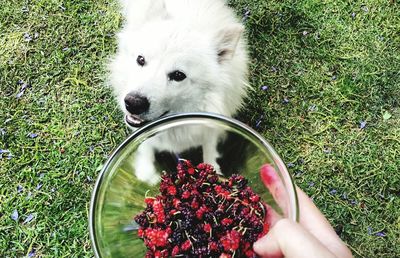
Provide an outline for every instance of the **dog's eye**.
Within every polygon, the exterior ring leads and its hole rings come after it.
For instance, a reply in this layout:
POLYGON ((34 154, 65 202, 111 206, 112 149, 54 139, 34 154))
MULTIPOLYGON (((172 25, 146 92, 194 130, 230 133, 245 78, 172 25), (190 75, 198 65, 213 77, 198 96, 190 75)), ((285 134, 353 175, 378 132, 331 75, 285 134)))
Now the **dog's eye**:
POLYGON ((168 74, 169 81, 170 80, 176 81, 178 82, 183 81, 186 77, 186 75, 182 72, 177 70, 175 71, 174 71, 168 74))
POLYGON ((138 65, 143 66, 144 66, 146 62, 144 57, 140 55, 139 55, 136 60, 138 65))

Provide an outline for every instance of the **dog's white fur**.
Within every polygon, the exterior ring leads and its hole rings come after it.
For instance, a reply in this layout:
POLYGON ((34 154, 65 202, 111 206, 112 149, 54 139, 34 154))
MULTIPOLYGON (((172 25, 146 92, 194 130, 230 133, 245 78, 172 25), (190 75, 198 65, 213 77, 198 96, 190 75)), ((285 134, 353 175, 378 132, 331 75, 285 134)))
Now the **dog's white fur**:
MULTIPOLYGON (((243 27, 235 16, 232 10, 221 0, 120 0, 126 21, 118 36, 118 50, 115 57, 110 65, 111 75, 111 83, 118 101, 127 116, 129 112, 125 110, 124 97, 131 92, 136 92, 148 98, 150 106, 148 111, 140 115, 141 119, 149 121, 156 119, 167 112, 172 113, 193 112, 200 111, 217 113, 227 116, 232 116, 241 106, 247 90, 247 60, 246 43, 243 37, 243 27), (169 80, 167 74, 176 70, 184 72, 187 78, 180 82, 169 80), (137 64, 136 59, 138 55, 145 56, 146 63, 143 67, 137 64)), ((219 135, 212 136, 203 131, 191 130, 188 132, 177 132, 166 135, 161 138, 156 137, 141 145, 135 158, 136 176, 140 179, 152 183, 156 180, 154 168, 148 165, 154 162, 150 158, 155 150, 177 150, 182 151, 196 144, 203 145, 204 161, 216 165, 217 152, 216 147, 219 135)))

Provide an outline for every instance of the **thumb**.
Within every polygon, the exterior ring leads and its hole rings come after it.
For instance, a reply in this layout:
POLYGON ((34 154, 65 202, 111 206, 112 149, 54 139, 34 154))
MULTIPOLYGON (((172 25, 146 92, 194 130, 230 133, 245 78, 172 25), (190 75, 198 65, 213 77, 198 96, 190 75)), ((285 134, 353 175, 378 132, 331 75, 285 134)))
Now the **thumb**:
POLYGON ((253 249, 259 256, 269 258, 279 258, 283 257, 288 258, 335 258, 335 256, 317 240, 317 239, 298 224, 287 219, 280 219, 265 237, 263 237, 253 244, 253 249))

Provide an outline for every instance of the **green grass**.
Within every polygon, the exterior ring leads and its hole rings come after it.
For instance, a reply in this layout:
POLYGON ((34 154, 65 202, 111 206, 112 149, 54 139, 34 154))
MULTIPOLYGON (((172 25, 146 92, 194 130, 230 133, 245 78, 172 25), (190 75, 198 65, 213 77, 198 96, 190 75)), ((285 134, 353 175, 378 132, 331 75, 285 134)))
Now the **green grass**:
MULTIPOLYGON (((239 119, 255 126, 262 116, 258 130, 269 140, 289 166, 297 184, 310 195, 357 257, 400 257, 400 249, 400 6, 396 1, 382 0, 348 1, 285 0, 257 1, 232 0, 232 4, 240 15, 247 6, 252 14, 246 22, 251 56, 250 82, 254 89, 239 119), (268 91, 260 91, 259 86, 268 85, 268 91), (360 129, 361 120, 366 122, 365 129, 360 129), (386 236, 377 236, 382 231, 386 236)), ((0 257, 23 257, 35 250, 36 257, 89 257, 93 255, 90 246, 87 221, 89 199, 99 167, 111 152, 128 134, 110 91, 106 86, 105 63, 115 50, 115 34, 121 22, 115 3, 106 0, 88 1, 35 0, 31 1, 0 0, 0 149, 11 151, 11 160, 5 152, 0 162, 0 257), (19 99, 15 97, 21 91, 20 79, 31 85, 19 99), (19 218, 16 222, 10 218, 14 210, 18 210, 19 218), (35 216, 29 223, 23 223, 29 214, 35 216), (37 138, 30 138, 31 133, 37 134, 37 138), (33 40, 26 41, 28 33, 33 40)))

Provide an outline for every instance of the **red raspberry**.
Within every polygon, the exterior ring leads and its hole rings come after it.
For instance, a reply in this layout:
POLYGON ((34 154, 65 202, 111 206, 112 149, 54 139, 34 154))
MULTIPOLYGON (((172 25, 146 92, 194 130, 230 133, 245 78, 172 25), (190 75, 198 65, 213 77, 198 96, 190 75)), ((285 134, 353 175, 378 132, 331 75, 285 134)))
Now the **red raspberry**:
POLYGON ((202 170, 204 170, 206 168, 206 164, 204 163, 200 163, 197 165, 197 169, 202 170))
POLYGON ((187 240, 182 244, 181 249, 185 251, 189 250, 191 247, 191 242, 188 240, 187 240))
POLYGON ((213 251, 218 250, 218 244, 216 242, 212 242, 210 243, 209 244, 209 249, 213 251))
POLYGON ((168 232, 165 230, 161 230, 149 228, 145 230, 145 235, 153 245, 159 247, 165 247, 168 241, 167 240, 169 236, 168 232))
POLYGON ((153 210, 157 218, 157 222, 159 223, 163 223, 165 220, 165 215, 163 206, 160 200, 155 200, 153 204, 153 210))
POLYGON ((232 219, 228 218, 224 218, 223 220, 222 218, 221 224, 227 226, 227 225, 231 225, 233 221, 232 219))
POLYGON ((208 208, 204 205, 202 205, 196 212, 196 217, 200 220, 201 220, 204 214, 204 213, 208 211, 208 208))
POLYGON ((192 168, 188 168, 188 170, 187 170, 190 175, 193 175, 195 173, 195 169, 191 167, 192 168))
POLYGON ((173 200, 173 206, 177 209, 179 209, 181 202, 179 199, 175 198, 173 200))
POLYGON ((193 199, 193 200, 191 204, 192 209, 197 210, 199 208, 199 204, 196 199, 193 199))
POLYGON ((146 200, 144 200, 146 204, 151 205, 152 205, 155 199, 156 198, 148 197, 146 198, 144 199, 146 200))
POLYGON ((168 187, 167 190, 167 191, 170 195, 175 196, 177 193, 176 187, 172 185, 168 187))
POLYGON ((240 233, 235 230, 229 231, 226 235, 221 238, 221 243, 223 246, 225 251, 234 251, 239 248, 240 238, 240 233))
POLYGON ((257 195, 253 195, 250 197, 250 201, 254 203, 256 203, 260 201, 260 197, 257 195))
POLYGON ((215 192, 218 194, 222 192, 223 190, 222 186, 220 185, 216 185, 214 188, 215 192))
POLYGON ((208 233, 210 232, 212 228, 210 224, 208 223, 206 223, 203 227, 204 231, 208 233))
POLYGON ((184 191, 182 194, 182 199, 188 199, 191 195, 192 194, 188 191, 184 191))
POLYGON ((174 257, 178 255, 180 253, 180 249, 179 246, 174 246, 172 250, 172 251, 171 255, 174 257))

